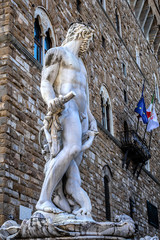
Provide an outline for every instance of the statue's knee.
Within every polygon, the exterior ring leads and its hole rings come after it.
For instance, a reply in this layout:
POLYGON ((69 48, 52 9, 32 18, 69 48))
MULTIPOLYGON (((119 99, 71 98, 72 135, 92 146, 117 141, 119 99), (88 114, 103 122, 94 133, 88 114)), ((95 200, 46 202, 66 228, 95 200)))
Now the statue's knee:
POLYGON ((75 158, 81 151, 81 147, 77 145, 73 145, 70 150, 70 154, 72 158, 75 158))

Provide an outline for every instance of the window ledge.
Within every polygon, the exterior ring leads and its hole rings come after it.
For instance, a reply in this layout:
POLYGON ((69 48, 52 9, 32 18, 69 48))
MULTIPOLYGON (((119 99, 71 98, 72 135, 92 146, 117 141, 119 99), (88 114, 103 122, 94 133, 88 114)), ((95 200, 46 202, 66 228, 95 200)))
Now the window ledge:
POLYGON ((111 139, 117 146, 121 148, 121 144, 119 140, 118 140, 106 129, 105 129, 101 123, 97 121, 97 126, 111 139))
POLYGON ((146 170, 144 166, 142 169, 152 180, 160 186, 160 182, 156 179, 158 178, 155 178, 147 169, 146 170))
POLYGON ((1 35, 0 38, 0 43, 3 42, 7 41, 8 42, 12 43, 15 47, 17 49, 23 54, 24 54, 26 58, 34 63, 39 70, 42 70, 42 66, 34 57, 19 41, 10 33, 5 34, 7 35, 1 35))

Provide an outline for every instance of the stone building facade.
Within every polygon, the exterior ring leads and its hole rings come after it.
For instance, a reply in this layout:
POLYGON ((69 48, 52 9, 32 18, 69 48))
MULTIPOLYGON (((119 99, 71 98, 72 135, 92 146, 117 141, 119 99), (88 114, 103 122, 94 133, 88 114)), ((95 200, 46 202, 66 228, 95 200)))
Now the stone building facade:
MULTIPOLYGON (((159 93, 160 53, 160 9, 158 0, 72 0, 0 0, 0 118, 0 226, 6 220, 12 218, 20 222, 20 206, 33 212, 38 199, 43 180, 43 169, 45 162, 41 154, 41 150, 38 141, 38 134, 47 110, 40 93, 40 82, 42 65, 45 54, 45 41, 48 31, 51 47, 61 45, 70 22, 81 21, 91 24, 95 30, 94 42, 91 46, 89 51, 83 58, 88 73, 89 97, 90 108, 97 121, 99 133, 91 149, 85 152, 83 161, 80 167, 83 186, 89 194, 93 209, 93 217, 98 221, 106 221, 106 214, 108 219, 113 220, 116 215, 124 213, 133 217, 137 227, 136 237, 148 235, 152 236, 156 234, 160 236, 157 222, 160 217, 160 163, 159 159, 160 151, 160 132, 158 128, 153 131, 151 138, 150 159, 147 168, 143 167, 138 179, 133 173, 135 166, 131 155, 128 169, 122 165, 124 157, 124 151, 122 151, 122 141, 124 134, 124 128, 137 130, 137 115, 134 110, 141 96, 142 88, 144 81, 144 97, 147 108, 150 104, 154 90, 156 110, 159 119, 160 105, 159 93), (41 32, 41 60, 35 58, 35 41, 34 37, 35 19, 37 19, 41 32), (152 210, 156 212, 151 216, 147 210, 147 201, 152 210)), ((140 121, 138 127, 138 134, 143 140, 144 134, 148 146, 150 139, 150 134, 145 132, 145 125, 140 121)))

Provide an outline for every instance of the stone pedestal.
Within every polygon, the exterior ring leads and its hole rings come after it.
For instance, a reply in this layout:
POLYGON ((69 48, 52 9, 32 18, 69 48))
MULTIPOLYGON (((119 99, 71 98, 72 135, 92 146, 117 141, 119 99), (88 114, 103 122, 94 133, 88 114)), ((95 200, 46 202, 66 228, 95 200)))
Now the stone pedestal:
POLYGON ((72 214, 63 213, 59 214, 48 213, 41 211, 36 211, 30 219, 24 220, 20 226, 13 221, 7 221, 0 229, 0 236, 2 236, 2 239, 9 239, 14 238, 18 239, 39 240, 45 239, 46 240, 53 240, 51 239, 60 240, 70 240, 74 239, 78 240, 83 239, 90 239, 94 240, 98 239, 117 240, 131 239, 133 237, 135 230, 135 226, 133 220, 129 216, 125 215, 121 215, 116 217, 115 222, 98 222, 94 221, 91 217, 83 216, 79 217, 72 214))
MULTIPOLYGON (((63 237, 47 238, 28 238, 24 240, 130 240, 131 238, 114 237, 112 237, 114 236, 81 236, 77 237, 63 237)), ((14 240, 23 240, 25 239, 21 239, 17 238, 14 240)))

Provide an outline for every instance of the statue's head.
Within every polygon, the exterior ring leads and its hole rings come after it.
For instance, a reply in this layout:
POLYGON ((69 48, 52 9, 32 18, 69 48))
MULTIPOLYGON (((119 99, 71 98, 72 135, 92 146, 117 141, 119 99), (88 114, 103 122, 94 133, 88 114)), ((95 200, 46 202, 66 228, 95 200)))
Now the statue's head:
POLYGON ((81 45, 79 53, 81 53, 80 54, 84 52, 89 48, 89 44, 90 42, 93 38, 94 30, 89 26, 83 23, 72 23, 69 28, 65 39, 61 46, 63 46, 67 43, 71 41, 76 40, 82 39, 83 40, 81 45))

